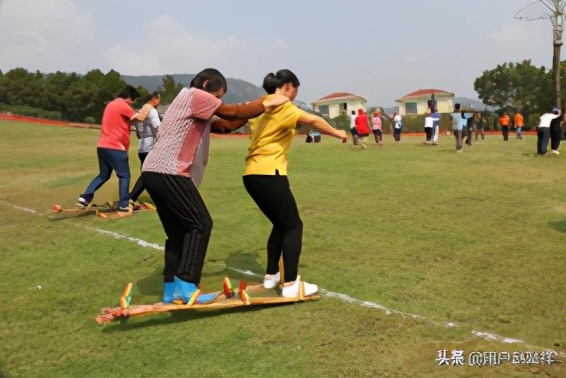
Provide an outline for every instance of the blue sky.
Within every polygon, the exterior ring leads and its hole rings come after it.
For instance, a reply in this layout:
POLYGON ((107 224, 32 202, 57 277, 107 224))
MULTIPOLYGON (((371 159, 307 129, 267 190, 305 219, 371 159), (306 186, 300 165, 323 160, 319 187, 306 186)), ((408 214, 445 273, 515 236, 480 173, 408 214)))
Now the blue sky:
MULTIPOLYGON (((549 21, 522 22, 514 19, 514 13, 534 0, 199 0, 0 0, 0 69, 4 72, 17 67, 46 72, 64 71, 84 73, 95 67, 105 72, 112 68, 125 75, 151 75, 174 73, 195 73, 206 67, 216 67, 228 77, 243 79, 259 86, 268 72, 287 67, 296 73, 301 82, 298 99, 309 103, 332 92, 346 91, 366 97, 370 106, 393 106, 396 98, 418 89, 435 88, 451 91, 458 96, 477 98, 472 82, 485 71, 500 63, 532 59, 534 64, 550 67, 552 60, 552 28, 549 21)), ((546 10, 541 4, 528 8, 526 15, 540 15, 546 10)))

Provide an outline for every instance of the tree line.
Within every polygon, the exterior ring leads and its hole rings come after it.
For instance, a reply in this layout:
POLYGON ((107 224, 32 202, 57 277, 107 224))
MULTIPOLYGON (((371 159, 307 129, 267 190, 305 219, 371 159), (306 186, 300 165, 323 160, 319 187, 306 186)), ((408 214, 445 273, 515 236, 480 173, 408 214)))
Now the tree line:
MULTIPOLYGON (((18 114, 76 122, 83 122, 100 123, 103 111, 105 107, 127 83, 122 80, 119 72, 112 70, 105 74, 97 68, 85 74, 57 72, 53 73, 31 72, 23 68, 16 68, 4 73, 0 72, 0 111, 7 111, 18 114)), ((163 103, 170 103, 182 88, 182 84, 176 83, 172 76, 168 75, 163 78, 163 84, 159 90, 163 103)), ((138 85, 137 89, 141 95, 140 102, 148 95, 148 90, 138 85)), ((139 102, 133 106, 140 106, 139 102)))
MULTIPOLYGON (((506 111, 513 112, 517 111, 527 114, 541 114, 549 112, 555 106, 562 107, 562 104, 556 104, 556 96, 553 84, 553 73, 551 69, 547 70, 544 66, 538 67, 532 64, 531 60, 525 60, 518 63, 503 63, 490 70, 486 70, 474 82, 474 89, 484 104, 496 107, 499 113, 506 111)), ((562 74, 561 86, 563 92, 566 87, 566 75, 562 74)), ((566 70, 566 61, 562 61, 560 67, 562 73, 566 70)))
MULTIPOLYGON (((57 72, 53 73, 31 72, 23 68, 16 68, 4 73, 0 72, 0 111, 9 111, 13 113, 76 122, 100 122, 104 108, 126 84, 117 71, 111 70, 105 74, 97 68, 85 74, 57 72)), ((476 92, 484 104, 496 107, 500 111, 519 111, 526 114, 543 114, 553 107, 562 105, 555 102, 552 70, 533 65, 530 59, 515 63, 504 63, 483 72, 473 83, 476 92)), ((184 85, 176 82, 172 75, 166 75, 158 91, 164 104, 170 103, 184 85)), ((145 87, 137 86, 142 99, 149 93, 145 87)), ((566 88, 566 75, 562 75, 562 87, 566 88)), ((566 62, 561 62, 561 71, 566 70, 566 62)))

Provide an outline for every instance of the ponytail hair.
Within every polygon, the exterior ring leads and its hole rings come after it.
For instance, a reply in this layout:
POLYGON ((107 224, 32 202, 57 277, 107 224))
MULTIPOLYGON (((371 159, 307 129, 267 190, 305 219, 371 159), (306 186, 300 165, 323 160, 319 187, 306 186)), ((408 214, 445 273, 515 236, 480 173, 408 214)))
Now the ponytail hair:
POLYGON ((283 87, 284 84, 291 83, 295 89, 299 87, 300 83, 296 75, 291 71, 287 69, 278 70, 277 73, 270 73, 265 76, 263 83, 263 87, 265 91, 269 94, 275 93, 276 89, 283 87))

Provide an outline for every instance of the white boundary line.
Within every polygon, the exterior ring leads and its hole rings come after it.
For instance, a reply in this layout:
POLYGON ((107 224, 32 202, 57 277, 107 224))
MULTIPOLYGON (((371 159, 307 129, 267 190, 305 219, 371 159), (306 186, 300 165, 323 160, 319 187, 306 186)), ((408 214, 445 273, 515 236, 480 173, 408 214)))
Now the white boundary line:
MULTIPOLYGON (((345 294, 334 292, 319 288, 320 292, 326 297, 339 299, 344 302, 349 303, 382 311, 387 315, 393 313, 410 317, 414 319, 421 319, 438 326, 449 328, 454 328, 460 326, 452 322, 438 322, 423 316, 389 308, 374 302, 366 301, 355 298, 345 294)), ((75 226, 104 235, 109 236, 121 240, 126 240, 138 244, 140 247, 163 251, 164 247, 157 244, 148 242, 144 240, 115 232, 76 223, 73 223, 75 226)), ((471 333, 474 337, 482 338, 488 341, 494 341, 509 344, 524 344, 530 347, 553 352, 562 357, 566 357, 566 353, 559 353, 553 350, 541 348, 527 344, 525 341, 518 339, 505 337, 488 332, 472 330, 471 333)), ((11 204, 0 200, 0 204, 18 209, 29 213, 43 215, 35 210, 11 204)), ((249 276, 261 277, 264 275, 249 271, 227 266, 227 268, 244 275, 249 276)))

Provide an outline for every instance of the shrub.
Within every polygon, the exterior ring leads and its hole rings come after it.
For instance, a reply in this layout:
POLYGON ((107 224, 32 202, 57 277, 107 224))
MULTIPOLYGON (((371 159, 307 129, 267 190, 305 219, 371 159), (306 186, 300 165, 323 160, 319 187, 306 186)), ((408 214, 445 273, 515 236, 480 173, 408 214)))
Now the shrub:
POLYGON ((528 125, 533 129, 538 126, 539 121, 540 117, 540 114, 536 113, 535 113, 528 115, 528 125))
POLYGON ((0 104, 0 111, 7 112, 17 115, 54 120, 62 120, 61 112, 55 111, 49 111, 25 105, 14 105, 0 104))
POLYGON ((337 129, 344 130, 348 132, 350 131, 350 116, 344 114, 333 118, 333 120, 335 124, 337 129))
POLYGON ((84 123, 93 124, 97 123, 96 122, 95 118, 91 116, 87 116, 84 120, 84 123))

